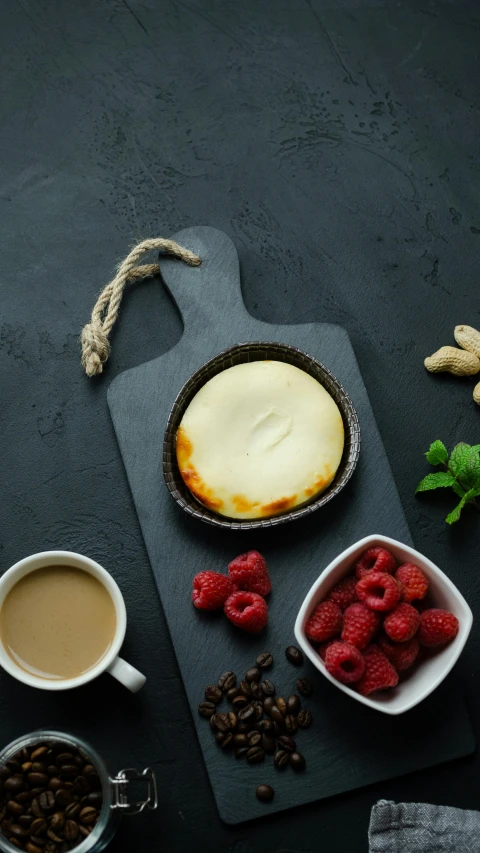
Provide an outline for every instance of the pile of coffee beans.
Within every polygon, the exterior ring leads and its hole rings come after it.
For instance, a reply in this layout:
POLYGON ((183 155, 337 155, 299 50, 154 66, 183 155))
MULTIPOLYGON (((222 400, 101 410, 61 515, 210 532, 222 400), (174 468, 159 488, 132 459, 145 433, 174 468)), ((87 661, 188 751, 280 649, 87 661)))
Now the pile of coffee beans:
MULTIPOLYGON (((309 727, 313 721, 311 711, 301 708, 301 698, 295 693, 286 698, 276 695, 276 687, 270 679, 265 677, 264 671, 273 665, 273 657, 268 651, 259 655, 254 666, 247 670, 242 681, 238 681, 236 673, 229 671, 224 672, 216 684, 207 686, 205 690, 205 701, 201 702, 198 708, 200 715, 208 719, 218 745, 225 750, 231 750, 237 759, 245 759, 248 764, 259 764, 265 760, 266 755, 273 755, 274 766, 280 771, 289 766, 296 772, 304 771, 306 764, 304 756, 298 751, 295 738, 298 731, 309 727), (231 710, 220 712, 217 706, 225 699, 231 704, 231 710)), ((267 785, 259 785, 256 792, 258 799, 267 802, 273 798, 274 789, 267 785)), ((304 696, 312 695, 312 685, 308 678, 299 678, 296 683, 298 691, 304 696)), ((288 660, 297 665, 304 660, 299 649, 290 646, 286 652, 288 660)))
POLYGON ((81 843, 92 831, 99 817, 103 800, 100 780, 96 769, 86 754, 66 742, 56 741, 52 742, 39 742, 20 750, 0 768, 0 829, 4 836, 16 847, 29 853, 66 853, 81 843))

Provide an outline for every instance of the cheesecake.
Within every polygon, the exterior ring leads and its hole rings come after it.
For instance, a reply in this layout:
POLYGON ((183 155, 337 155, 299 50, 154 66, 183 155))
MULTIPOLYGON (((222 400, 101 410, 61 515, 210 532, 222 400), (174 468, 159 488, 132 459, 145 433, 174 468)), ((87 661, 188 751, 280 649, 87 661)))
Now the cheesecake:
POLYGON ((220 515, 233 519, 249 519, 266 518, 291 511, 321 494, 333 480, 340 464, 344 446, 344 426, 339 408, 331 396, 319 382, 304 371, 288 363, 268 360, 239 364, 220 372, 201 387, 186 409, 177 432, 176 453, 179 471, 188 489, 201 504, 220 515))

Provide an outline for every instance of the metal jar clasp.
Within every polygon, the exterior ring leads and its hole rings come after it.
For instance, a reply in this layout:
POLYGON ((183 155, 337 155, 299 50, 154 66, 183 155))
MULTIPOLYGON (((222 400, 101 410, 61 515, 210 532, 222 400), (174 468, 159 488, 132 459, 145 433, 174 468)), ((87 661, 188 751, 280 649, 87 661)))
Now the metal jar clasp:
MULTIPOLYGON (((133 768, 129 768, 119 771, 116 777, 110 779, 113 791, 113 801, 111 805, 111 809, 120 809, 126 814, 139 814, 147 808, 153 810, 157 808, 158 804, 158 800, 156 780, 154 771, 150 768, 146 768, 141 772, 133 768), (146 799, 130 800, 132 788, 130 783, 140 783, 145 782, 147 786, 147 795, 146 799)), ((133 789, 139 787, 134 784, 133 789)))

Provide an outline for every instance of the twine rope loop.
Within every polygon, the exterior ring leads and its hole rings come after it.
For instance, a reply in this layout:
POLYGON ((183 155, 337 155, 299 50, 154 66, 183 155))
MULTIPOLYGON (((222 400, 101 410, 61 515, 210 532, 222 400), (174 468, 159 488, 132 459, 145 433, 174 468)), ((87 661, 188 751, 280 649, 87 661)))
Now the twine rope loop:
POLYGON ((92 312, 90 322, 85 325, 81 333, 82 363, 87 375, 91 377, 102 373, 104 364, 108 359, 110 352, 109 335, 117 319, 122 296, 126 285, 159 274, 161 268, 155 263, 139 265, 138 262, 145 253, 152 250, 161 251, 178 259, 191 266, 200 266, 201 258, 172 240, 160 238, 145 239, 134 247, 118 268, 115 276, 106 286, 100 294, 92 312))

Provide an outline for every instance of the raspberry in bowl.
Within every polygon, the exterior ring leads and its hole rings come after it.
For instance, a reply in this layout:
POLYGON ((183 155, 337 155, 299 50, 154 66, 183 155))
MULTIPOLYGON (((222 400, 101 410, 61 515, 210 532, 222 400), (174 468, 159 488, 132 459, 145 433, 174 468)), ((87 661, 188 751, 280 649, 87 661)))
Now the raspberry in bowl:
POLYGON ((300 609, 295 626, 295 637, 304 653, 324 676, 341 690, 363 704, 390 715, 401 714, 418 704, 438 687, 457 661, 469 635, 473 619, 469 606, 451 580, 433 562, 409 546, 380 534, 364 538, 344 551, 325 569, 309 591, 300 609))

